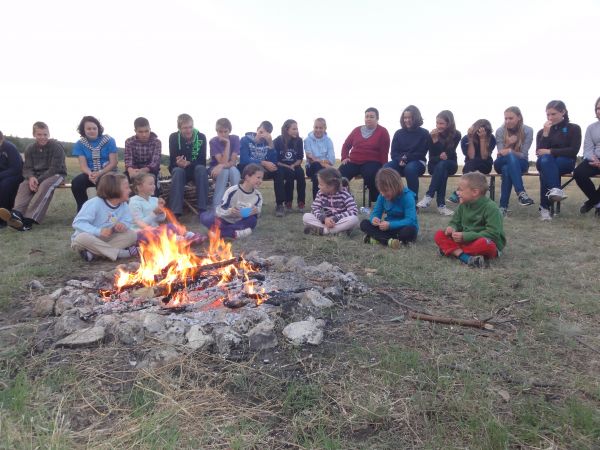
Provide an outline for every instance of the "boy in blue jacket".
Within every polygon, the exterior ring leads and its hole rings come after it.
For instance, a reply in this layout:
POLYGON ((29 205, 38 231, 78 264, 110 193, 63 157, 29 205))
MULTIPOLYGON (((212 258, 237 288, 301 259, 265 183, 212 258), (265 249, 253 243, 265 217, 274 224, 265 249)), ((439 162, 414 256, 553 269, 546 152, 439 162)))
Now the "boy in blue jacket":
POLYGON ((361 222, 360 227, 365 234, 364 243, 381 244, 396 249, 400 248, 400 244, 407 244, 416 240, 419 228, 416 211, 415 194, 403 185, 402 179, 398 172, 391 168, 383 168, 377 173, 375 181, 377 188, 380 192, 369 220, 365 219, 361 222))
POLYGON ((273 125, 268 121, 263 121, 258 128, 256 133, 251 132, 247 133, 240 141, 240 162, 237 169, 242 173, 247 164, 253 163, 261 165, 264 169, 264 179, 272 179, 274 184, 274 189, 276 201, 276 206, 275 215, 278 217, 283 217, 285 213, 284 203, 285 197, 283 174, 277 165, 277 154, 274 148, 273 140, 271 134, 273 130, 273 125))

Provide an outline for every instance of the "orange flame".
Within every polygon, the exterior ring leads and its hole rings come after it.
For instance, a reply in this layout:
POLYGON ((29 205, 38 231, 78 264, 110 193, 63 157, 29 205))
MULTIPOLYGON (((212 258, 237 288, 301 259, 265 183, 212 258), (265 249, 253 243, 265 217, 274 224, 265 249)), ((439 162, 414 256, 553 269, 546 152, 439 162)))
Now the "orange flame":
MULTIPOLYGON (((196 255, 190 248, 190 244, 183 236, 187 230, 168 212, 169 218, 173 226, 169 227, 162 225, 157 229, 150 229, 144 230, 144 240, 140 242, 140 267, 134 272, 128 272, 120 268, 115 276, 115 288, 117 293, 122 292, 125 288, 135 286, 154 287, 158 295, 170 295, 176 285, 176 289, 169 301, 168 307, 181 306, 188 303, 192 303, 186 291, 186 287, 195 274, 198 267, 234 258, 231 248, 231 244, 221 239, 219 227, 213 227, 209 232, 209 242, 207 256, 203 257, 196 255)), ((239 277, 243 269, 244 292, 253 295, 258 305, 264 301, 261 295, 255 292, 254 283, 249 280, 247 272, 253 270, 251 265, 242 258, 237 265, 232 264, 211 271, 210 273, 221 277, 216 286, 222 286, 226 289, 223 285, 239 277)), ((261 294, 267 297, 263 289, 261 294)), ((109 296, 102 294, 107 300, 109 296)))

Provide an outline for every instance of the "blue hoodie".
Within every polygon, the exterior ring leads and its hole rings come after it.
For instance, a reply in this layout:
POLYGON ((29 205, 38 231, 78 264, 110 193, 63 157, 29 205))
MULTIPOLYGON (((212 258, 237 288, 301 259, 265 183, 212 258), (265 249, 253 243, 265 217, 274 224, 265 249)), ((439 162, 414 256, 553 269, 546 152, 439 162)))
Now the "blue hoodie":
POLYGON ((389 222, 391 231, 405 226, 413 226, 419 230, 416 208, 415 195, 411 190, 405 187, 402 194, 397 196, 392 201, 386 200, 380 193, 377 199, 376 203, 370 217, 370 221, 375 217, 382 219, 384 212, 386 216, 385 220, 389 222))
MULTIPOLYGON (((335 156, 333 143, 325 132, 323 138, 316 138, 313 132, 310 132, 304 142, 304 147, 306 155, 317 160, 328 160, 333 165, 335 165, 335 156)), ((307 167, 310 163, 307 158, 307 167)))
POLYGON ((269 161, 277 164, 277 153, 274 148, 269 147, 265 141, 258 143, 255 142, 256 133, 252 132, 248 132, 240 141, 240 165, 246 165, 252 163, 261 164, 262 161, 269 161))

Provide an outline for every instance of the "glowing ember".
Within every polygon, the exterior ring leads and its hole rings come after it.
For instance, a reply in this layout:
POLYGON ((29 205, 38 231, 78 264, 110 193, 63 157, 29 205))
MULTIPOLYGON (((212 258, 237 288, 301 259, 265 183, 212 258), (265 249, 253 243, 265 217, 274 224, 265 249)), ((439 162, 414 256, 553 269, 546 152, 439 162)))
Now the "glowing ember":
POLYGON ((101 296, 107 300, 111 299, 113 294, 118 294, 129 288, 154 288, 154 292, 165 297, 166 307, 179 307, 196 301, 188 294, 188 289, 200 290, 215 286, 223 290, 227 299, 229 285, 235 280, 241 280, 244 295, 255 300, 257 305, 269 298, 262 287, 258 293, 254 280, 249 279, 248 274, 254 271, 253 266, 242 258, 236 258, 231 251, 231 244, 221 239, 218 228, 211 229, 209 233, 208 251, 206 256, 199 256, 191 250, 190 243, 181 237, 185 232, 185 228, 170 217, 172 223, 176 224, 177 233, 165 226, 143 232, 145 238, 140 244, 140 267, 134 272, 128 272, 119 268, 115 278, 114 291, 100 291, 101 296))

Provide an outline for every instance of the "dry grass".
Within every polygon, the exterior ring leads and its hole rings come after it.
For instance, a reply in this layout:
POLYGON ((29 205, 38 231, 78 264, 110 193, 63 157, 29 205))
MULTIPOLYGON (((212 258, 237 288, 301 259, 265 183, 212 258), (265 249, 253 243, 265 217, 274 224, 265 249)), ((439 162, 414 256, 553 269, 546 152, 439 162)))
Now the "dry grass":
MULTIPOLYGON (((236 362, 196 352, 160 369, 143 371, 130 369, 131 363, 157 344, 150 342, 135 348, 111 345, 91 350, 49 350, 36 354, 35 344, 48 331, 19 326, 0 332, 3 345, 0 361, 0 448, 416 448, 597 448, 600 440, 600 341, 596 325, 600 318, 597 244, 599 221, 576 214, 582 196, 572 185, 561 216, 551 223, 539 223, 535 207, 520 208, 512 198, 513 214, 504 221, 509 244, 504 255, 487 270, 470 270, 454 261, 439 257, 430 236, 448 221, 431 209, 420 214, 421 232, 418 244, 398 251, 363 245, 359 237, 320 238, 302 235, 299 214, 277 220, 268 206, 252 239, 234 243, 238 250, 258 249, 268 254, 301 255, 314 264, 326 259, 356 273, 374 288, 373 293, 330 312, 326 341, 321 347, 296 349, 283 344, 267 365, 254 355, 236 362), (497 325, 494 332, 404 320, 402 303, 421 310, 465 318, 493 319, 497 325)), ((38 277, 49 287, 90 271, 67 247, 74 207, 69 192, 59 192, 44 226, 29 234, 0 231, 4 246, 0 259, 5 271, 0 287, 6 311, 0 326, 27 318, 30 304, 27 280, 38 277)), ((272 202, 271 183, 264 183, 263 194, 272 202)), ((534 181, 528 179, 530 195, 536 195, 534 181)), ((192 217, 185 219, 193 229, 200 229, 192 217)))

